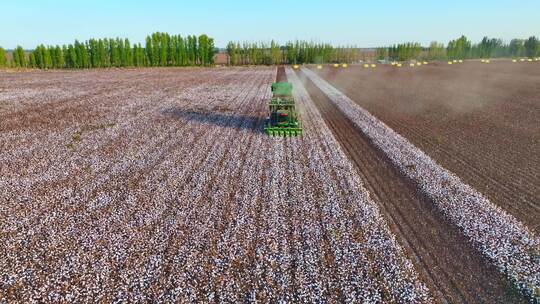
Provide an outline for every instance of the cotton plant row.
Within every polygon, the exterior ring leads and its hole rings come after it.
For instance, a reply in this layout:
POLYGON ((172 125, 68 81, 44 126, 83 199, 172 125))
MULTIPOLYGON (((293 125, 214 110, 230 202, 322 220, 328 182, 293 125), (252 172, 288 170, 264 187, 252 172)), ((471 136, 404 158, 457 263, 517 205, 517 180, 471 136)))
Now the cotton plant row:
POLYGON ((380 149, 385 153, 398 168, 418 186, 453 223, 460 227, 463 232, 475 245, 487 257, 525 293, 534 301, 540 300, 540 239, 521 223, 489 200, 470 186, 463 183, 457 176, 440 166, 427 155, 393 130, 356 104, 349 98, 311 71, 305 68, 301 71, 318 86, 373 142, 380 149))
MULTIPOLYGON (((57 103, 51 96, 50 105, 64 109, 75 119, 54 121, 54 111, 47 112, 40 128, 15 125, 15 119, 0 123, 0 128, 10 128, 9 132, 0 132, 3 145, 0 155, 6 162, 0 177, 0 234, 0 302, 101 301, 227 302, 266 301, 314 302, 318 301, 383 302, 428 302, 429 297, 359 180, 327 129, 314 128, 324 122, 304 92, 297 96, 306 113, 305 127, 309 134, 303 138, 270 139, 261 131, 275 68, 200 70, 184 73, 173 70, 129 71, 110 75, 97 72, 62 72, 62 78, 72 86, 104 89, 95 95, 74 96, 69 102, 57 103), (79 142, 67 147, 75 132, 81 132, 79 142), (40 139, 26 140, 33 130, 40 133, 40 139)), ((26 102, 44 102, 30 97, 26 102)), ((48 88, 56 84, 42 84, 48 88)))

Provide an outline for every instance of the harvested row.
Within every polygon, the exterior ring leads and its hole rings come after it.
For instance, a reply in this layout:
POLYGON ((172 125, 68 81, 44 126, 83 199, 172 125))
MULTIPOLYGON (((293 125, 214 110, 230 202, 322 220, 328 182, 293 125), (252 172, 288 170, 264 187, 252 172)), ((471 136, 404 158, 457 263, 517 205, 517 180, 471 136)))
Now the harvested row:
POLYGON ((311 134, 303 138, 269 139, 262 131, 270 83, 276 78, 275 70, 267 68, 219 69, 119 71, 42 72, 8 77, 2 96, 8 118, 0 123, 1 159, 6 160, 0 179, 0 271, 0 301, 16 302, 71 301, 146 301, 197 302, 290 301, 429 302, 429 295, 392 235, 361 182, 304 91, 297 96, 306 116, 304 128, 311 134), (21 84, 32 83, 48 94, 42 116, 35 111, 42 101, 38 96, 25 96, 21 84), (52 91, 60 86, 66 97, 55 101, 52 91), (76 94, 81 86, 97 94, 76 94), (55 81, 73 86, 73 92, 55 81), (50 81, 41 81, 46 73, 50 81))
POLYGON ((481 252, 485 255, 525 293, 533 299, 539 300, 540 294, 540 264, 538 260, 540 249, 540 240, 522 224, 469 186, 461 182, 459 178, 437 164, 425 154, 387 126, 374 117, 310 70, 303 68, 302 70, 346 115, 353 122, 363 131, 378 148, 382 150, 402 173, 416 183, 418 188, 430 198, 443 213, 455 224, 462 229, 463 233, 476 245, 481 252))

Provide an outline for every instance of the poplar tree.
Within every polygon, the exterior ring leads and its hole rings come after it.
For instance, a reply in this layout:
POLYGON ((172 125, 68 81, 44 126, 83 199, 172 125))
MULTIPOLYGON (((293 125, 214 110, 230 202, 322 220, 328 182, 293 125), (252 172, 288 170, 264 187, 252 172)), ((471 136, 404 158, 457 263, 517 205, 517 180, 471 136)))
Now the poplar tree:
POLYGON ((141 51, 140 44, 134 44, 133 49, 133 64, 135 67, 139 67, 143 66, 141 58, 141 51))
MULTIPOLYGON (((28 54, 20 47, 15 50, 13 56, 14 65, 20 67, 28 66, 29 55, 32 54, 31 65, 42 69, 57 68, 98 68, 102 67, 161 66, 175 66, 198 65, 208 66, 213 64, 216 50, 213 39, 204 34, 199 36, 190 35, 185 38, 179 35, 172 35, 165 33, 156 32, 146 37, 146 47, 142 47, 141 43, 131 45, 128 38, 102 39, 92 39, 82 42, 76 39, 73 44, 61 46, 45 46, 41 44, 28 54)), ((0 66, 6 66, 5 50, 3 50, 0 66)), ((264 54, 263 50, 255 50, 260 53, 256 55, 260 60, 264 54)))
POLYGON ((203 34, 198 37, 198 41, 199 45, 198 44, 199 49, 198 56, 198 61, 201 65, 205 66, 208 65, 208 52, 209 54, 208 45, 208 38, 207 36, 203 34))
POLYGON ((167 35, 168 39, 167 40, 167 62, 169 66, 173 66, 176 64, 174 48, 174 42, 175 38, 173 34, 172 36, 168 34, 167 35))
POLYGON ((125 62, 125 66, 129 67, 133 66, 133 51, 131 47, 130 41, 126 38, 124 42, 125 54, 124 53, 125 58, 124 60, 125 62))
POLYGON ((184 38, 180 35, 177 35, 177 49, 176 47, 178 66, 182 66, 186 65, 186 53, 185 42, 184 38))
POLYGON ((238 64, 238 60, 237 55, 238 57, 238 51, 236 47, 236 43, 235 43, 231 41, 227 44, 226 51, 229 58, 229 60, 228 64, 234 66, 238 64))
POLYGON ((48 46, 47 48, 50 58, 50 64, 49 68, 53 68, 56 69, 60 68, 59 65, 58 59, 56 55, 56 48, 53 46, 48 46))
POLYGON ((523 56, 524 50, 524 41, 521 39, 512 39, 509 44, 508 49, 509 55, 512 57, 519 57, 523 56))
POLYGON ((382 47, 378 47, 380 48, 376 48, 376 58, 379 60, 383 60, 387 58, 388 56, 388 48, 382 47))
POLYGON ((109 49, 111 65, 113 67, 119 67, 121 64, 120 56, 118 47, 117 42, 118 41, 114 39, 110 39, 109 42, 109 49))
POLYGON ((191 65, 196 65, 198 64, 197 60, 198 56, 197 46, 198 47, 197 37, 193 35, 189 35, 187 39, 188 46, 187 44, 188 56, 189 60, 188 64, 191 65))
POLYGON ((190 39, 189 35, 184 37, 183 41, 184 51, 183 49, 184 55, 184 65, 187 66, 192 65, 191 51, 191 45, 190 47, 191 41, 191 37, 190 39))
POLYGON ((161 52, 160 43, 161 37, 160 33, 156 33, 152 34, 152 66, 159 66, 160 64, 160 56, 161 52))
POLYGON ((178 36, 176 35, 172 35, 170 40, 169 43, 169 55, 170 57, 171 65, 176 66, 180 65, 179 64, 178 61, 178 36))
POLYGON ((78 64, 79 61, 77 57, 77 52, 74 45, 70 44, 68 47, 68 60, 67 60, 69 68, 81 68, 78 64))
POLYGON ((502 46, 503 45, 502 40, 493 38, 489 39, 488 37, 484 37, 480 43, 472 47, 472 57, 486 58, 490 58, 494 56, 497 52, 500 53, 500 50, 502 46))
POLYGON ((149 61, 147 56, 146 55, 145 50, 140 43, 138 44, 139 50, 139 59, 141 63, 141 67, 142 66, 146 67, 149 66, 149 61))
POLYGON ((148 66, 148 59, 144 51, 145 51, 141 44, 139 42, 138 47, 138 58, 139 66, 146 67, 144 66, 148 66))
POLYGON ((6 67, 7 63, 6 52, 4 48, 0 47, 0 67, 6 67))
POLYGON ((20 61, 18 53, 14 51, 12 54, 13 66, 16 67, 20 67, 20 61))
POLYGON ((53 66, 52 58, 50 50, 52 48, 48 47, 42 46, 43 58, 43 64, 44 68, 49 69, 51 69, 53 66))
POLYGON ((158 41, 159 45, 159 51, 160 49, 159 56, 159 65, 162 66, 167 66, 168 64, 168 54, 167 52, 168 48, 169 40, 168 34, 164 33, 162 34, 161 34, 158 41))
POLYGON ((540 52, 540 47, 538 38, 534 36, 531 36, 524 42, 524 46, 525 56, 531 58, 538 55, 540 52))
POLYGON ((429 47, 428 50, 428 58, 431 60, 440 60, 445 58, 446 57, 444 45, 440 43, 434 41, 432 42, 431 42, 429 47))
POLYGON ((119 65, 117 66, 121 67, 125 67, 126 66, 125 57, 125 50, 124 43, 123 39, 117 38, 116 39, 116 44, 118 48, 119 65))
POLYGON ((69 56, 68 49, 66 45, 63 45, 62 47, 62 51, 64 58, 64 68, 70 68, 68 61, 69 61, 69 56))
POLYGON ((54 68, 54 69, 58 68, 58 64, 56 55, 56 51, 54 47, 52 46, 48 46, 47 49, 47 51, 49 55, 49 67, 47 68, 54 68))
POLYGON ((77 40, 75 40, 74 47, 76 55, 76 67, 81 68, 85 68, 85 58, 83 58, 84 56, 84 46, 77 40))
POLYGON ((36 59, 35 61, 35 56, 34 52, 33 52, 29 54, 28 67, 33 68, 37 68, 36 59))
POLYGON ((214 65, 215 62, 214 61, 215 54, 217 53, 217 49, 214 42, 214 38, 208 37, 208 48, 207 57, 208 55, 207 61, 208 65, 214 65))
POLYGON ((21 46, 17 46, 13 53, 13 57, 14 63, 16 67, 26 67, 26 56, 24 50, 21 46))
POLYGON ((153 64, 153 49, 152 40, 150 36, 147 36, 146 39, 145 50, 149 65, 150 66, 154 65, 153 64))
POLYGON ((64 68, 65 63, 64 61, 64 57, 62 48, 58 45, 55 48, 55 55, 56 59, 55 60, 57 64, 57 68, 64 68))
POLYGON ((43 47, 44 46, 40 45, 35 48, 35 50, 31 53, 33 53, 36 67, 42 69, 46 68, 45 67, 44 60, 44 53, 42 49, 43 47))
POLYGON ((295 44, 294 44, 291 42, 287 42, 286 47, 286 52, 287 62, 290 64, 297 64, 297 58, 295 44))
POLYGON ((280 64, 281 62, 281 52, 278 44, 273 40, 272 39, 270 46, 271 62, 269 63, 273 65, 280 64))
POLYGON ((88 46, 87 42, 81 44, 81 47, 80 51, 82 55, 83 60, 83 67, 86 68, 90 68, 90 63, 88 50, 88 46))
POLYGON ((93 68, 97 68, 101 67, 101 59, 100 57, 101 55, 99 50, 98 41, 94 39, 90 39, 88 42, 89 50, 89 54, 90 66, 93 68))
POLYGON ((110 62, 109 53, 107 49, 108 43, 108 39, 99 39, 97 43, 97 47, 99 56, 99 66, 102 67, 108 67, 110 66, 110 62))
POLYGON ((470 55, 471 47, 471 43, 465 36, 461 36, 461 37, 455 40, 453 40, 448 43, 447 52, 449 58, 452 59, 465 59, 469 57, 470 55))

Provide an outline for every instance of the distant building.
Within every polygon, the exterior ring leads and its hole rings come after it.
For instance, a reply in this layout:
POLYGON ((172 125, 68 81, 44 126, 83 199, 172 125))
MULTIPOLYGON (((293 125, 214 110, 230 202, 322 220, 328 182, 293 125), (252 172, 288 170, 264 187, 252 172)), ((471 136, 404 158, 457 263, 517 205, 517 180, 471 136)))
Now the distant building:
POLYGON ((224 53, 218 53, 214 55, 214 63, 217 65, 227 65, 229 62, 229 58, 228 54, 224 53))

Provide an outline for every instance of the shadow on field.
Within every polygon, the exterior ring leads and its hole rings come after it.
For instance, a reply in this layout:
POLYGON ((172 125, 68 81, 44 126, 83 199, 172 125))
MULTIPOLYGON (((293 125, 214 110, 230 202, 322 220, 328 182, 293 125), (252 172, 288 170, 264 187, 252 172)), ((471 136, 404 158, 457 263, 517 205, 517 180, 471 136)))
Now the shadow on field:
POLYGON ((198 109, 187 109, 176 107, 172 107, 162 111, 163 114, 174 119, 178 119, 184 122, 194 122, 214 125, 220 127, 237 129, 241 130, 244 129, 256 133, 264 133, 263 124, 266 117, 245 115, 237 113, 233 113, 232 111, 219 109, 218 110, 198 109))

